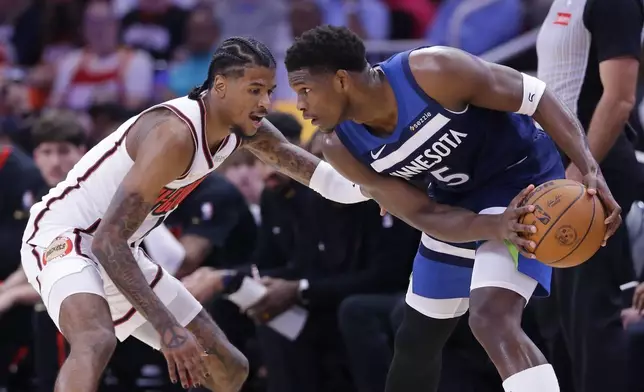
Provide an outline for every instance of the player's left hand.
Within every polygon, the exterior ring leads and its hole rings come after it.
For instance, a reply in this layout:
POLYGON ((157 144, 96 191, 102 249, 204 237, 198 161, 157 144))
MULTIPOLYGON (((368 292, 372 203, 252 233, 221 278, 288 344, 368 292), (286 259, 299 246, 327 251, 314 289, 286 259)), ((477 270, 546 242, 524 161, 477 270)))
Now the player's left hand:
POLYGON ((605 209, 608 216, 605 220, 607 227, 602 246, 606 246, 606 241, 613 235, 622 223, 621 208, 612 195, 600 170, 595 173, 588 173, 582 176, 578 168, 571 163, 566 171, 566 178, 580 182, 586 186, 588 194, 593 195, 597 195, 601 201, 605 209))
POLYGON ((281 279, 276 279, 268 277, 264 277, 261 282, 266 286, 267 291, 261 299, 254 305, 248 309, 247 313, 257 322, 261 324, 268 322, 288 309, 296 303, 298 298, 299 285, 299 281, 289 281, 281 279))

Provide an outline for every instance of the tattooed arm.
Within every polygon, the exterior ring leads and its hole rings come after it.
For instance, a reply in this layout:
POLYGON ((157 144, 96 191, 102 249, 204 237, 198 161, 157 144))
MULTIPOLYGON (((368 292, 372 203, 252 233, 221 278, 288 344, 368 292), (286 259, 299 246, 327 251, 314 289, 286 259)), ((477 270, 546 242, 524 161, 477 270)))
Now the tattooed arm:
POLYGON ((177 322, 150 288, 132 253, 128 240, 133 235, 150 212, 155 200, 163 186, 180 176, 190 162, 193 146, 186 124, 168 111, 155 111, 143 116, 133 127, 126 140, 126 146, 135 163, 126 175, 117 190, 95 234, 92 250, 107 273, 117 287, 139 312, 161 333, 174 326, 177 322))
POLYGON ((171 379, 176 382, 178 372, 184 386, 188 387, 191 379, 196 381, 205 380, 208 372, 203 361, 204 351, 190 332, 182 327, 153 291, 135 260, 128 242, 148 215, 162 187, 181 175, 191 162, 194 151, 194 147, 190 131, 184 122, 168 110, 156 110, 142 116, 133 126, 126 140, 126 148, 134 163, 120 184, 94 236, 92 251, 118 289, 129 301, 136 310, 148 320, 161 336, 161 349, 167 360, 171 379))
POLYGON ((256 135, 245 142, 244 146, 264 162, 274 167, 283 173, 314 190, 329 200, 345 204, 352 204, 368 200, 358 185, 348 180, 338 173, 333 167, 302 148, 289 142, 274 125, 265 119, 256 135))

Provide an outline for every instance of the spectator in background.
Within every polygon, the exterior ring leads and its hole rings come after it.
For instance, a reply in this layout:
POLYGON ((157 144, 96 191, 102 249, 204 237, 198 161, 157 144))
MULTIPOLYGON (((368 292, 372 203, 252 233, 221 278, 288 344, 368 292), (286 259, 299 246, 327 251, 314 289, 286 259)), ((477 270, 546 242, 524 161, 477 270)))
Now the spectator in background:
POLYGON ((475 55, 479 55, 517 36, 523 28, 523 9, 521 0, 495 0, 482 2, 478 0, 445 0, 440 3, 435 19, 427 31, 426 37, 431 45, 444 45, 461 49, 475 55))
MULTIPOLYGON (((299 337, 294 341, 290 341, 264 325, 258 327, 258 335, 268 373, 268 392, 331 391, 340 392, 353 390, 344 375, 342 342, 337 327, 337 309, 342 300, 353 294, 395 292, 404 287, 409 275, 409 266, 417 248, 418 232, 390 215, 380 216, 378 205, 372 201, 353 205, 343 205, 328 201, 301 185, 293 184, 292 210, 275 212, 294 216, 294 251, 285 265, 268 269, 259 264, 268 291, 260 301, 248 310, 257 323, 264 324, 296 304, 304 305, 309 311, 308 319, 299 337)), ((321 157, 321 138, 313 137, 309 151, 321 157)), ((265 260, 260 254, 257 260, 265 260)))
POLYGON ((238 150, 220 166, 222 171, 227 179, 237 187, 244 197, 257 223, 260 222, 259 213, 260 215, 260 199, 264 186, 263 180, 265 171, 269 169, 266 165, 254 155, 248 151, 244 150, 238 150))
POLYGON ((135 110, 147 104, 153 94, 153 65, 149 55, 141 51, 119 47, 118 34, 118 22, 109 3, 105 1, 91 0, 85 9, 83 23, 83 33, 86 45, 83 49, 76 50, 64 56, 57 65, 56 75, 50 99, 51 106, 70 108, 76 110, 86 110, 95 103, 119 102, 129 109, 135 110))
POLYGON ((214 18, 212 12, 209 8, 200 7, 192 11, 188 19, 186 31, 186 40, 185 44, 177 50, 174 57, 174 61, 169 70, 168 92, 167 99, 180 96, 187 95, 193 87, 202 83, 205 76, 213 53, 215 49, 216 44, 219 40, 218 27, 214 18))
POLYGON ((122 18, 122 41, 131 47, 144 50, 152 55, 155 59, 168 61, 177 47, 184 41, 184 32, 188 15, 187 11, 174 5, 170 0, 138 0, 136 7, 122 18))
MULTIPOLYGON (((644 20, 642 1, 636 0, 601 0, 583 1, 555 0, 539 33, 537 41, 538 75, 576 116, 586 131, 589 150, 597 161, 612 193, 622 209, 622 216, 626 218, 634 200, 641 195, 644 179, 632 145, 627 136, 627 122, 634 105, 641 49, 641 36, 644 20)), ((551 352, 553 366, 562 380, 567 376, 565 362, 571 361, 573 379, 568 382, 576 392, 628 391, 627 341, 620 318, 623 305, 620 285, 634 280, 634 275, 626 227, 622 224, 617 231, 597 253, 585 263, 574 268, 553 270, 551 297, 544 303, 551 306, 551 312, 542 318, 545 325, 555 323, 552 334, 547 337, 555 349, 565 349, 562 356, 554 356, 551 352)), ((568 180, 582 181, 582 173, 562 154, 568 180)), ((562 383, 562 391, 567 392, 566 385, 562 383)))
MULTIPOLYGON (((34 186, 21 198, 23 203, 28 203, 23 214, 14 212, 14 216, 23 215, 23 223, 28 217, 28 209, 35 200, 39 199, 62 180, 83 155, 87 148, 86 132, 72 113, 55 110, 46 113, 34 124, 31 134, 34 151, 34 161, 37 169, 21 173, 10 179, 0 178, 0 183, 10 183, 15 185, 6 189, 22 189, 17 184, 28 181, 33 182, 34 186)), ((20 336, 31 337, 32 313, 31 306, 40 302, 39 296, 30 284, 20 266, 19 255, 16 255, 12 273, 0 287, 0 313, 4 325, 15 325, 20 336), (21 323, 14 324, 9 320, 18 312, 22 312, 21 323)), ((64 348, 56 344, 58 331, 43 307, 33 315, 33 322, 35 342, 34 346, 37 378, 40 391, 52 391, 58 369, 59 350, 64 348)), ((16 239, 9 249, 2 249, 2 255, 19 253, 21 236, 24 231, 24 223, 20 228, 14 227, 0 237, 4 239, 11 233, 16 239)), ((10 348, 14 344, 24 344, 24 340, 11 335, 9 328, 3 328, 3 336, 8 338, 13 343, 5 345, 10 348)), ((28 167, 26 158, 21 166, 28 167)))
POLYGON ((194 272, 198 269, 210 270, 219 269, 230 269, 249 260, 254 249, 257 230, 254 219, 242 195, 235 186, 218 173, 210 173, 199 185, 166 220, 166 225, 175 235, 186 250, 186 254, 182 264, 174 276, 180 279, 194 272))
POLYGON ((25 66, 30 66, 34 65, 39 61, 42 49, 43 33, 43 27, 40 22, 42 17, 42 6, 38 0, 23 0, 19 1, 7 0, 0 0, 0 65, 9 64, 25 66))
MULTIPOLYGON (((296 209, 294 203, 299 196, 299 185, 295 181, 270 167, 267 167, 263 174, 263 181, 264 187, 259 201, 261 215, 260 222, 261 222, 257 245, 254 256, 255 262, 265 268, 273 268, 285 265, 290 261, 295 244, 296 218, 293 213, 296 209)), ((295 117, 285 113, 276 112, 268 114, 267 119, 277 127, 289 142, 300 146, 302 127, 295 117)))
POLYGON ((423 37, 428 26, 432 23, 437 5, 442 0, 385 0, 390 9, 391 15, 391 39, 415 39, 423 37))
MULTIPOLYGON (((260 227, 257 240, 253 247, 247 247, 254 252, 253 256, 233 268, 227 265, 232 271, 203 267, 183 279, 183 283, 198 300, 207 305, 210 312, 233 344, 241 349, 248 358, 257 358, 252 349, 252 340, 255 335, 255 328, 251 321, 239 312, 239 308, 231 302, 220 298, 212 299, 226 289, 227 276, 236 275, 250 275, 250 263, 254 262, 263 266, 281 266, 289 259, 293 247, 294 225, 292 210, 289 203, 292 199, 291 186, 291 179, 271 170, 264 171, 264 165, 251 154, 247 156, 243 150, 237 152, 225 162, 224 173, 239 186, 242 193, 256 205, 253 212, 260 227)), ((299 144, 301 125, 292 115, 276 112, 268 113, 267 119, 273 123, 291 143, 299 144)), ((249 388, 256 381, 260 360, 251 361, 251 375, 248 384, 249 388)), ((237 240, 242 244, 244 240, 241 236, 237 240)))
POLYGON ((288 18, 289 6, 292 0, 217 0, 215 3, 214 12, 220 27, 220 36, 224 37, 239 36, 251 36, 262 40, 274 54, 278 66, 276 72, 276 81, 277 87, 272 98, 276 100, 294 98, 294 93, 289 87, 286 69, 282 66, 284 53, 291 41, 290 25, 288 18))
POLYGON ((30 98, 33 108, 40 109, 47 104, 47 98, 50 92, 55 76, 55 64, 63 57, 78 47, 82 46, 80 29, 82 18, 83 5, 80 1, 57 0, 51 0, 42 5, 44 17, 42 24, 44 30, 42 40, 43 47, 41 56, 38 63, 30 69, 26 80, 30 88, 30 98))
POLYGON ((49 189, 55 187, 58 183, 66 178, 67 174, 87 151, 87 136, 85 130, 72 112, 57 110, 52 110, 44 113, 35 125, 32 131, 32 138, 35 147, 33 153, 35 163, 43 177, 47 186, 42 193, 37 195, 37 199, 41 198, 49 189))
POLYGON ((44 186, 44 182, 31 158, 18 148, 8 143, 8 139, 4 139, 6 144, 0 143, 0 279, 0 322, 2 326, 2 334, 0 334, 0 389, 9 387, 9 367, 20 347, 29 345, 33 336, 31 332, 31 308, 24 306, 20 306, 33 290, 25 292, 24 287, 14 289, 14 284, 26 283, 26 278, 20 269, 20 245, 23 232, 29 216, 29 209, 35 201, 36 196, 44 186), (18 268, 19 274, 13 274, 18 268))
MULTIPOLYGON (((317 24, 329 24, 337 26, 345 26, 349 28, 365 40, 385 40, 389 39, 390 33, 390 12, 384 0, 315 0, 322 13, 323 18, 323 22, 317 24)), ((298 33, 293 35, 299 36, 303 31, 298 33)), ((308 27, 305 31, 312 27, 308 27)))
POLYGON ((90 116, 91 121, 90 142, 92 146, 113 132, 130 117, 135 115, 117 103, 96 104, 89 108, 88 113, 90 116))
MULTIPOLYGON (((350 296, 341 302, 338 313, 339 326, 347 351, 353 382, 359 392, 382 392, 385 388, 387 375, 393 355, 393 343, 396 331, 399 325, 392 320, 392 314, 397 306, 404 301, 404 293, 390 293, 388 294, 359 294, 350 296)), ((400 292, 405 289, 405 284, 402 285, 400 292)), ((407 270, 411 273, 411 264, 407 270)))

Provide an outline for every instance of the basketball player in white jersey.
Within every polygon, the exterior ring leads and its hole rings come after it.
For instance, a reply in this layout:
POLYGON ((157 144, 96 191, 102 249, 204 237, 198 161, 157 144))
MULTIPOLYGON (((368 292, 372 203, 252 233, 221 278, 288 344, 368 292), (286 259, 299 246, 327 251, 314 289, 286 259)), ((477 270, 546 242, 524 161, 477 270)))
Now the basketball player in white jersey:
POLYGON ((39 293, 52 319, 71 345, 71 352, 59 373, 54 391, 75 392, 95 391, 117 341, 133 336, 162 352, 167 360, 170 376, 173 382, 180 380, 183 386, 201 385, 218 392, 237 392, 247 377, 248 361, 228 340, 200 305, 178 281, 149 259, 139 246, 143 238, 164 219, 199 183, 237 148, 246 148, 292 177, 336 202, 352 203, 366 200, 358 188, 335 172, 329 165, 286 141, 276 129, 263 118, 270 102, 269 95, 274 87, 275 61, 266 46, 252 39, 231 38, 224 41, 213 57, 206 82, 188 95, 153 107, 130 119, 85 155, 64 180, 32 208, 30 221, 23 237, 22 264, 29 281, 39 293))

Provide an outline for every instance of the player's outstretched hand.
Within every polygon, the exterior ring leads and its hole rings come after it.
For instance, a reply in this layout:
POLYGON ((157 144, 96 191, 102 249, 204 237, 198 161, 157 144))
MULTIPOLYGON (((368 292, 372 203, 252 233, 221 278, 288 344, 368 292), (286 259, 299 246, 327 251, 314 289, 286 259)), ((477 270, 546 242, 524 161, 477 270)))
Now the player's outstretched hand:
POLYGON ((526 257, 531 258, 536 258, 534 254, 529 251, 529 249, 534 249, 537 245, 532 241, 522 237, 521 234, 531 234, 537 231, 536 226, 532 225, 526 225, 519 222, 523 215, 533 212, 535 208, 533 205, 523 205, 523 202, 534 189, 534 185, 529 185, 516 196, 510 203, 504 213, 500 215, 499 234, 499 238, 510 242, 516 246, 519 251, 526 257))
POLYGON ((601 172, 599 171, 596 173, 589 173, 582 177, 582 181, 590 195, 597 195, 601 201, 605 209, 608 216, 605 220, 607 227, 602 246, 606 246, 606 241, 613 235, 622 223, 621 208, 614 198, 601 172))
POLYGON ((204 385, 208 377, 208 369, 205 362, 205 358, 207 354, 191 332, 185 328, 178 325, 174 325, 165 329, 161 335, 161 350, 167 361, 170 379, 175 384, 179 378, 185 390, 194 384, 200 384, 204 385))

